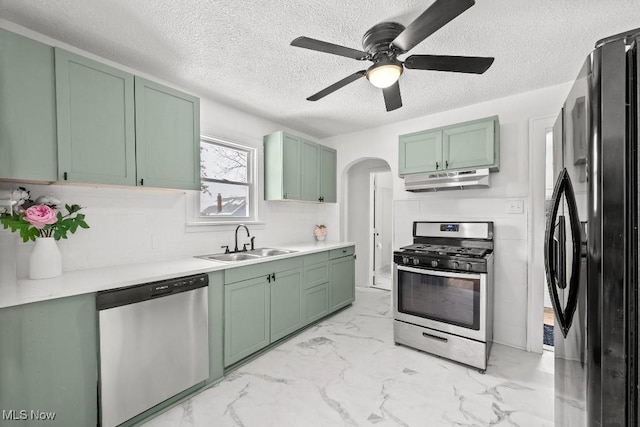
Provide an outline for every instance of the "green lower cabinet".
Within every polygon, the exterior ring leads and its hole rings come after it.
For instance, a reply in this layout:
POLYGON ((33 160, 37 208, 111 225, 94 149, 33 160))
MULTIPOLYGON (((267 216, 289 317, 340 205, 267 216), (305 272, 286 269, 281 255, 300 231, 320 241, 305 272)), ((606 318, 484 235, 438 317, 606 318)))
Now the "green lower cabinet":
POLYGON ((301 327, 302 323, 301 308, 301 293, 302 269, 296 269, 278 273, 274 273, 270 280, 271 298, 271 318, 270 333, 271 343, 294 332, 301 327))
POLYGON ((209 285, 208 289, 209 307, 209 358, 210 362, 208 383, 214 382, 223 377, 224 363, 224 356, 223 352, 224 336, 224 271, 209 273, 209 285))
POLYGON ((263 348, 270 343, 270 287, 265 275, 257 278, 246 280, 231 284, 225 285, 224 292, 225 308, 224 367, 229 366, 238 361, 263 348))
POLYGON ((355 298, 355 262, 354 255, 349 255, 344 257, 331 260, 329 265, 330 269, 330 303, 329 312, 334 311, 352 303, 355 298))
POLYGON ((325 283, 305 290, 303 292, 301 305, 302 309, 303 325, 306 325, 315 321, 325 316, 329 313, 329 283, 325 283))
POLYGON ((97 314, 95 306, 95 293, 0 309, 0 410, 3 416, 1 425, 40 426, 96 426, 98 421, 97 406, 97 314), (24 420, 18 423, 11 420, 24 420))

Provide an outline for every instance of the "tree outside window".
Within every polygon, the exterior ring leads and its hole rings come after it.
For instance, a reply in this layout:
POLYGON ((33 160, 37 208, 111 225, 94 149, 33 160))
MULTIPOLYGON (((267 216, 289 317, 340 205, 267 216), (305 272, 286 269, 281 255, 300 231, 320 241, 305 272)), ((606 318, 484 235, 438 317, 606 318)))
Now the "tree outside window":
POLYGON ((200 145, 201 155, 201 178, 200 215, 203 217, 221 219, 253 219, 253 174, 254 150, 250 148, 207 137, 202 137, 200 145))

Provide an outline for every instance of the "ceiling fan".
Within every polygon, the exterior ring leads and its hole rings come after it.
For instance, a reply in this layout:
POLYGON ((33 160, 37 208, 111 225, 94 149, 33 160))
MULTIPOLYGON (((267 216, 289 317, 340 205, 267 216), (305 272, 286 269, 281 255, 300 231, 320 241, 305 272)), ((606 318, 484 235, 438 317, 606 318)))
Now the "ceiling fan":
POLYGON ((350 48, 306 37, 298 37, 290 43, 294 46, 351 58, 362 61, 366 60, 374 62, 368 69, 356 72, 307 98, 310 101, 316 101, 353 82, 364 76, 375 86, 382 89, 387 112, 402 107, 402 102, 398 80, 404 69, 415 69, 480 74, 484 73, 494 61, 494 57, 481 57, 430 55, 410 55, 402 61, 397 56, 404 54, 459 15, 475 4, 475 0, 437 0, 407 27, 395 22, 382 22, 369 29, 364 35, 362 41, 364 51, 350 48))

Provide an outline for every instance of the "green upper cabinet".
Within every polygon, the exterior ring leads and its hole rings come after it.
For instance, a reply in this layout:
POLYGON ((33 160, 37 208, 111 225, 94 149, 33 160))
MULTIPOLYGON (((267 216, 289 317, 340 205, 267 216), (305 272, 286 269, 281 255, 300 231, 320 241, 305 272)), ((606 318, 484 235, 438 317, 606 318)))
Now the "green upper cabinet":
POLYGON ((446 169, 457 169, 475 167, 493 167, 497 160, 495 155, 496 151, 496 130, 497 118, 494 120, 484 120, 465 125, 458 126, 451 128, 447 128, 442 131, 443 155, 446 169))
POLYGON ((399 148, 399 165, 400 175, 436 170, 442 167, 442 131, 430 131, 401 136, 399 148))
POLYGON ((400 176, 416 173, 450 170, 457 170, 475 168, 488 168, 493 172, 499 171, 499 120, 497 115, 492 117, 416 133, 399 136, 399 172, 400 176))
POLYGON ((135 185, 136 170, 134 108, 134 76, 130 74, 55 47, 55 69, 57 112, 58 150, 58 180, 64 181, 126 185, 135 185))
POLYGON ((337 199, 336 194, 336 180, 337 168, 336 164, 337 160, 337 154, 336 150, 324 146, 320 146, 320 197, 322 202, 331 203, 336 203, 337 199))
POLYGON ((52 47, 5 30, 0 28, 0 178, 41 181, 57 181, 56 115, 56 110, 54 70, 54 51, 52 47))
POLYGON ((280 131, 264 136, 264 153, 265 200, 297 200, 321 202, 336 202, 336 151, 332 149, 285 132, 280 131))
POLYGON ((199 113, 199 99, 197 98, 136 76, 135 81, 135 122, 137 177, 137 184, 155 187, 200 190, 200 161, 199 140, 200 136, 199 113))
POLYGON ((300 176, 301 184, 301 195, 300 199, 306 201, 319 201, 320 197, 319 193, 320 189, 319 175, 320 171, 320 147, 318 144, 302 139, 301 142, 301 160, 300 158, 301 172, 300 176))
POLYGON ((199 150, 199 99, 175 90, 69 52, 55 48, 58 139, 58 179, 67 181, 125 185, 141 185, 164 188, 200 189, 199 150))
POLYGON ((281 200, 286 199, 299 200, 301 196, 300 162, 301 156, 301 142, 299 138, 280 131, 264 137, 264 184, 265 200, 281 200))

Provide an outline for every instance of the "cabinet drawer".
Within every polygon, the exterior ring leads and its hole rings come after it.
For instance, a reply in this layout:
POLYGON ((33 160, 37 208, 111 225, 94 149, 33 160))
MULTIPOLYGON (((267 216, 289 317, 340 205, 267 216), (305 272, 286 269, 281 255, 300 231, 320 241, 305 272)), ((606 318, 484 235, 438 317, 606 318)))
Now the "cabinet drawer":
POLYGON ((329 278, 329 267, 326 262, 322 264, 317 264, 310 266, 305 267, 304 272, 304 281, 303 288, 306 289, 328 282, 329 278))
POLYGON ((355 248, 354 246, 350 246, 348 247, 331 250, 329 255, 330 259, 334 259, 342 257, 347 256, 353 255, 355 252, 355 248))
POLYGON ((329 251, 325 251, 325 252, 316 253, 308 255, 304 257, 304 265, 307 266, 324 262, 327 262, 329 259, 329 251))
POLYGON ((302 257, 299 256, 291 258, 275 261, 243 266, 234 266, 230 264, 225 271, 225 284, 228 284, 261 276, 273 273, 297 268, 301 268, 303 264, 302 257))

